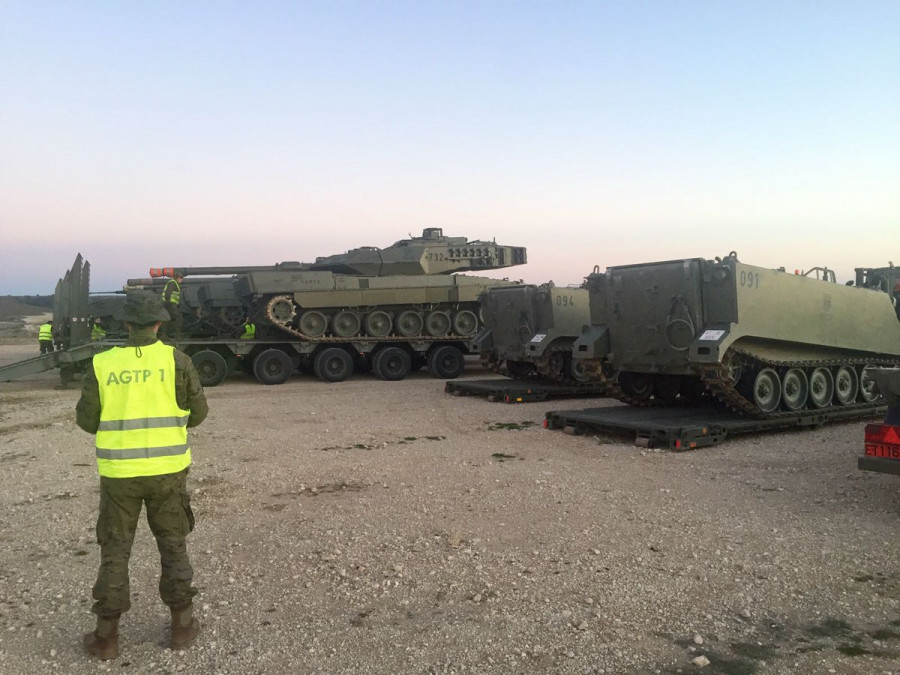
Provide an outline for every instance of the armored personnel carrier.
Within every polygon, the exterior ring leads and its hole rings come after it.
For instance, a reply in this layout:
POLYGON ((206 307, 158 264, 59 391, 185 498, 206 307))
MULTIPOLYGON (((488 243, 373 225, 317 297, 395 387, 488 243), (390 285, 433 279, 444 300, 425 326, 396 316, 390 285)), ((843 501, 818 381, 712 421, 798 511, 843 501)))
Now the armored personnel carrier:
POLYGON ((807 410, 823 411, 833 407, 874 407, 880 399, 867 370, 874 366, 900 365, 900 322, 896 308, 900 293, 895 267, 858 269, 855 284, 838 285, 829 269, 817 270, 816 277, 743 264, 734 253, 712 260, 698 258, 612 267, 588 276, 592 323, 575 342, 574 356, 585 360, 585 367, 594 377, 610 382, 620 400, 636 405, 712 396, 745 415, 768 418, 790 415, 807 410))
POLYGON ((573 384, 586 382, 588 378, 582 367, 584 361, 572 358, 572 347, 583 326, 590 322, 588 290, 583 287, 569 288, 556 286, 551 282, 541 285, 502 286, 488 289, 479 299, 483 326, 475 338, 475 345, 483 364, 498 373, 519 379, 541 378, 553 381, 573 384))
MULTIPOLYGON (((243 311, 257 323, 257 336, 270 339, 280 336, 289 341, 284 351, 290 362, 272 354, 275 370, 304 365, 322 379, 333 381, 345 379, 354 367, 371 368, 383 379, 402 379, 412 368, 426 365, 437 377, 455 377, 461 372, 469 344, 479 328, 478 296, 489 287, 515 284, 507 280, 470 276, 456 272, 494 270, 527 263, 525 248, 444 236, 441 228, 426 228, 422 236, 401 240, 387 248, 361 247, 342 254, 319 258, 313 263, 285 262, 265 267, 174 267, 150 269, 151 280, 172 276, 177 268, 187 277, 202 275, 228 275, 243 311)), ((234 313, 234 300, 222 291, 222 308, 234 313)))

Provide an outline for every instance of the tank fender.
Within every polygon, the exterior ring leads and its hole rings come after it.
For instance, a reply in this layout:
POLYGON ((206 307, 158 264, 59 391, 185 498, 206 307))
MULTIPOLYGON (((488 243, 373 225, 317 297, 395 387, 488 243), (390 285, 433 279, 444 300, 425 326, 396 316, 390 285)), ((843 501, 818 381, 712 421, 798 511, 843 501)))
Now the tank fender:
POLYGON ((586 325, 582 326, 582 331, 579 337, 575 341, 573 345, 573 357, 578 358, 601 358, 606 356, 611 352, 609 329, 607 325, 603 324, 597 324, 595 325, 586 325))
POLYGON ((569 341, 571 340, 571 335, 559 330, 550 329, 543 332, 535 333, 526 346, 527 354, 531 357, 539 357, 551 349, 554 344, 558 344, 558 339, 563 338, 569 341))
POLYGON ((485 327, 480 330, 471 341, 473 351, 480 353, 490 351, 495 346, 491 329, 485 327))
POLYGON ((713 327, 705 328, 695 340, 690 344, 690 361, 702 363, 716 363, 720 361, 724 353, 734 340, 730 339, 730 329, 726 327, 713 327))

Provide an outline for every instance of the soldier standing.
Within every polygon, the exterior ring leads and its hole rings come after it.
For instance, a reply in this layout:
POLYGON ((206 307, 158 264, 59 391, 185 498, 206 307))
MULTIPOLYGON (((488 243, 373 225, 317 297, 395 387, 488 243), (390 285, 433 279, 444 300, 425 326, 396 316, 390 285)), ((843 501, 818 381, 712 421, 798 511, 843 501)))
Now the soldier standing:
POLYGON ((102 326, 101 317, 95 317, 93 321, 91 333, 91 340, 94 341, 102 340, 106 335, 106 331, 102 326))
POLYGON ((166 283, 162 292, 162 297, 169 319, 169 323, 164 327, 163 332, 164 336, 176 339, 181 337, 182 319, 180 308, 180 290, 184 275, 180 270, 175 270, 170 278, 166 283))
POLYGON ((50 353, 54 351, 52 326, 52 322, 47 322, 39 326, 39 334, 38 336, 39 340, 40 354, 50 353))
POLYGON ((142 505, 146 506, 148 523, 156 540, 161 559, 160 596, 171 611, 171 648, 188 648, 200 630, 199 622, 193 617, 192 600, 197 591, 192 586, 193 573, 185 542, 194 525, 186 484, 191 458, 186 429, 202 423, 208 412, 207 400, 190 357, 157 339, 157 330, 169 317, 158 295, 136 291, 127 296, 122 317, 130 334, 126 344, 95 355, 83 381, 81 397, 76 406, 77 426, 96 436, 96 454, 100 483, 100 503, 96 532, 101 551, 100 569, 93 590, 93 613, 97 615, 96 629, 83 637, 87 652, 104 660, 118 657, 118 617, 130 608, 128 563, 142 505))
POLYGON ((246 316, 242 325, 240 339, 245 340, 253 340, 256 336, 256 326, 250 316, 246 316))

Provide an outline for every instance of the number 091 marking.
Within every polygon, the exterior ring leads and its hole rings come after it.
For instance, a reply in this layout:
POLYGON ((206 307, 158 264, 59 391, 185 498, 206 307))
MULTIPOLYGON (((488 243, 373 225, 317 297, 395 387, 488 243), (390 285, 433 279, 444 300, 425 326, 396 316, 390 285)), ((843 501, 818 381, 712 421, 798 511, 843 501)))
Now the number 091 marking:
POLYGON ((741 287, 744 287, 758 289, 760 284, 760 277, 758 272, 749 272, 745 270, 741 270, 739 278, 741 287))

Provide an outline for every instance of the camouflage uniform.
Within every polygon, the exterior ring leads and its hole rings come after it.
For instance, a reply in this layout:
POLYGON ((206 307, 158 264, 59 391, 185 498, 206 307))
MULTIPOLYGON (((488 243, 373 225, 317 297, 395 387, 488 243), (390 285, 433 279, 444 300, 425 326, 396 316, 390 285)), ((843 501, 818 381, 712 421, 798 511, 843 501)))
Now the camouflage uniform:
MULTIPOLYGON (((193 528, 194 520, 186 487, 187 468, 177 473, 129 478, 110 478, 101 476, 101 500, 96 532, 101 549, 100 569, 93 591, 94 604, 92 610, 99 617, 114 617, 130 608, 128 566, 133 539, 142 505, 146 504, 148 523, 156 539, 162 566, 159 590, 162 601, 172 609, 189 604, 196 591, 191 585, 192 571, 187 552, 185 538, 193 528)), ((175 393, 178 406, 191 412, 187 427, 199 425, 207 416, 208 406, 198 375, 189 356, 175 349, 175 393)), ((99 387, 94 370, 90 367, 84 377, 81 397, 76 406, 76 421, 79 427, 92 434, 96 433, 99 425, 101 408, 99 387)), ((138 347, 153 344, 157 339, 152 328, 132 328, 127 344, 138 347)))

